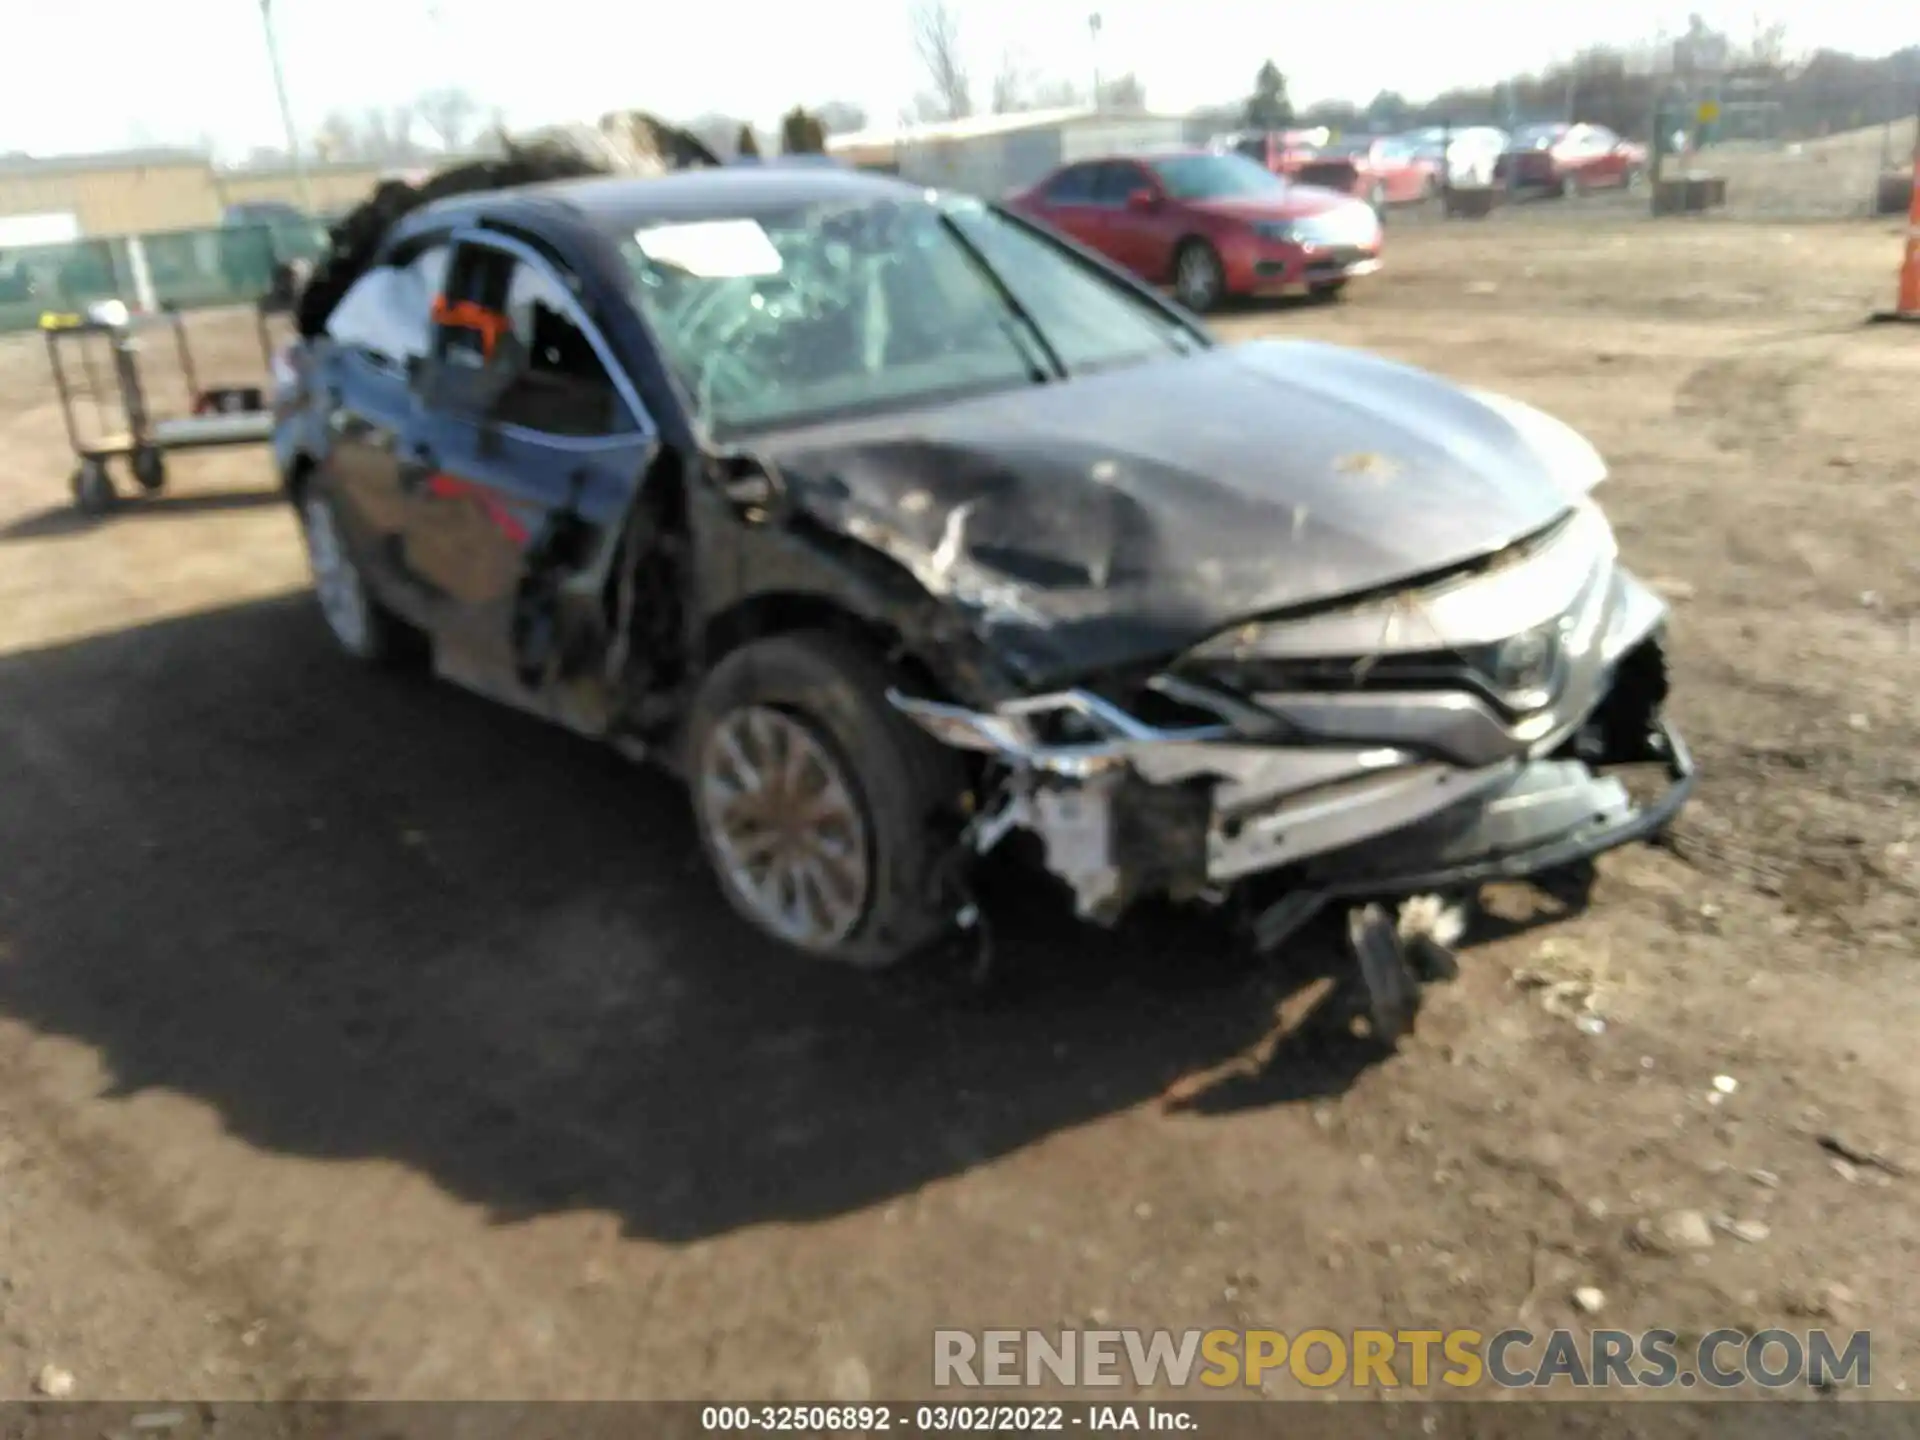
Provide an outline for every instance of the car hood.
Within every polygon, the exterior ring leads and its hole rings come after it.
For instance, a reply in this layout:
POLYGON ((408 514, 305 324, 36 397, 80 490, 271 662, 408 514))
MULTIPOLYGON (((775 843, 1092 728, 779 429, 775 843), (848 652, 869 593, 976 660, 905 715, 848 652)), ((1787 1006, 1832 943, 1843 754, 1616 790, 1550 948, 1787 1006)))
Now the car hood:
POLYGON ((1359 203, 1340 191, 1306 184, 1291 184, 1283 191, 1268 196, 1201 199, 1180 202, 1188 209, 1221 218, 1248 221, 1299 219, 1322 214, 1359 203))
POLYGON ((976 632, 1022 682, 1036 688, 1173 655, 1241 619, 1338 600, 1432 574, 1495 551, 1552 523, 1578 499, 1501 412, 1440 377, 1361 352, 1313 342, 1252 342, 880 419, 789 432, 758 447, 779 472, 792 504, 813 522, 866 543, 905 565, 929 592, 966 611, 976 632))

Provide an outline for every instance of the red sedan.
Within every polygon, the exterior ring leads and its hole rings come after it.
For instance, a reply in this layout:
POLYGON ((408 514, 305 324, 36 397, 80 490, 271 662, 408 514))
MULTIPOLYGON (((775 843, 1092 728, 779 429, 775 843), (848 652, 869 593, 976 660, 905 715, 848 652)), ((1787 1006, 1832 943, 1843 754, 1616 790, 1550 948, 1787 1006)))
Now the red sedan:
POLYGON ((1384 137, 1361 137, 1331 144, 1294 171, 1298 180, 1362 197, 1376 208, 1427 201, 1440 190, 1440 166, 1432 156, 1424 154, 1403 139, 1384 137))
POLYGON ((1378 271, 1383 237, 1377 215, 1365 202, 1315 186, 1289 183, 1242 156, 1196 151, 1180 151, 1137 157, 1112 157, 1069 164, 1008 202, 1013 209, 1044 222, 1156 285, 1170 285, 1179 302, 1200 313, 1229 297, 1276 294, 1335 295, 1352 279, 1378 271))
POLYGON ((1495 165, 1495 181, 1519 189, 1540 190, 1555 196, 1604 188, 1625 187, 1637 183, 1647 166, 1646 150, 1599 125, 1556 123, 1523 127, 1514 134, 1510 147, 1495 165))

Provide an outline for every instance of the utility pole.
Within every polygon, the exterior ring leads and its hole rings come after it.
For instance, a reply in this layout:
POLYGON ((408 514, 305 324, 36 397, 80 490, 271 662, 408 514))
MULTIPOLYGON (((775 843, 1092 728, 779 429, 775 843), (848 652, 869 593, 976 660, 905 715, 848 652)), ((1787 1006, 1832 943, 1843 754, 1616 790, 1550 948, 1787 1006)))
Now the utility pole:
POLYGON ((1089 14, 1088 21, 1093 77, 1093 90, 1092 103, 1096 112, 1103 110, 1102 85, 1098 53, 1099 38, 1102 28, 1102 17, 1098 11, 1089 14))
POLYGON ((272 75, 282 119, 287 152, 293 167, 302 210, 310 216, 314 213, 311 185, 303 152, 286 88, 272 13, 272 0, 258 0, 272 75))

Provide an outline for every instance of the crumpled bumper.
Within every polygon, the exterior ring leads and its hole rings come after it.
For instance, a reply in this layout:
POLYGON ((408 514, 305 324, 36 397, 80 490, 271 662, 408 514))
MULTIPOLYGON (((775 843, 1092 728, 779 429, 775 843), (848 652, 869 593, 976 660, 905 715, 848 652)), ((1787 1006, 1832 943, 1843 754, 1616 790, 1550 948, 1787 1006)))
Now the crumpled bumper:
POLYGON ((1320 854, 1300 872, 1297 884, 1253 919, 1255 946, 1268 950, 1281 944, 1329 903, 1464 890, 1494 881, 1520 879, 1572 866, 1622 846, 1657 837, 1681 810, 1695 788, 1692 757, 1676 731, 1662 720, 1650 734, 1648 758, 1662 761, 1668 782, 1658 795, 1636 802, 1616 775, 1573 759, 1536 760, 1519 768, 1504 783, 1419 823, 1347 849, 1320 854))

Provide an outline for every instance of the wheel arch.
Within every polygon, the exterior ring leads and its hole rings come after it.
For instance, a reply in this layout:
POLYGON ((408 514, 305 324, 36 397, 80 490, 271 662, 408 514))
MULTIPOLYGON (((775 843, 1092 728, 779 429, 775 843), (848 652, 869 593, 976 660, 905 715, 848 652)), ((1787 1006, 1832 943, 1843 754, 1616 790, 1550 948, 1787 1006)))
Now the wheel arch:
POLYGON ((824 631, 846 640, 899 674, 902 680, 922 693, 946 695, 949 688, 898 627, 849 603, 844 597, 810 590, 781 590, 752 593, 709 617, 702 631, 703 665, 710 670, 729 654, 750 642, 779 635, 824 631))

